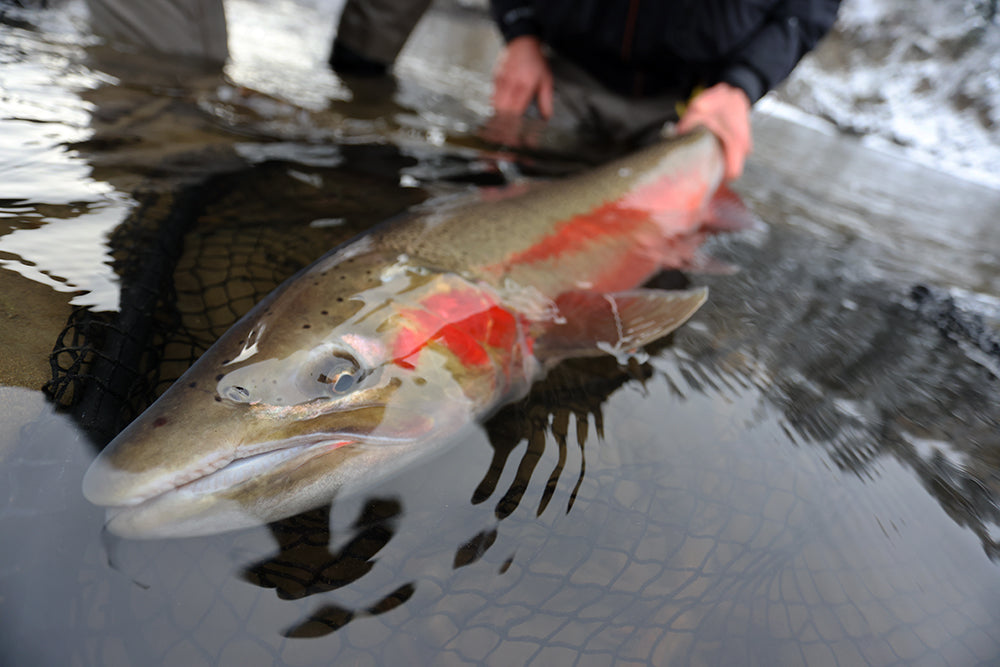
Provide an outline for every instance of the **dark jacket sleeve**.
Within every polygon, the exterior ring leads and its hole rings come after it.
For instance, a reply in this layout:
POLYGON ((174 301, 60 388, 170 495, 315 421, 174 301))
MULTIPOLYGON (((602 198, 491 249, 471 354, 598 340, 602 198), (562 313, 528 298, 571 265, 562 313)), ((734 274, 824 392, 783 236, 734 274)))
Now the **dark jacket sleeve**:
POLYGON ((786 0, 778 4, 768 20, 754 36, 732 54, 727 65, 722 71, 720 80, 743 89, 753 103, 784 80, 803 56, 815 47, 819 41, 830 29, 834 23, 839 5, 839 0, 786 0))
POLYGON ((535 17, 535 7, 532 0, 490 0, 490 7, 492 16, 498 27, 505 41, 509 42, 515 38, 524 35, 541 36, 541 28, 535 17))

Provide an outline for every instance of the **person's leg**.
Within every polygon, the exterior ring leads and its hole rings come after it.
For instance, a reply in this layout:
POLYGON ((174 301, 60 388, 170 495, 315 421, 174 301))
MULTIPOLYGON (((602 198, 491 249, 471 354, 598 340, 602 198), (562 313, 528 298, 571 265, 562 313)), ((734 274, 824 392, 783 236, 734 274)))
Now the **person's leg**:
POLYGON ((580 67, 556 53, 548 52, 547 56, 554 80, 553 97, 553 113, 549 119, 542 119, 536 105, 532 104, 523 116, 515 118, 494 115, 481 127, 480 136, 487 141, 518 149, 570 155, 591 162, 602 162, 653 142, 662 137, 666 125, 678 121, 677 104, 684 97, 680 95, 663 95, 652 98, 627 98, 610 91, 580 67))
POLYGON ((228 37, 222 0, 87 0, 93 30, 97 34, 115 41, 119 41, 167 54, 196 58, 222 63, 228 58, 228 37))
POLYGON ((340 18, 330 58, 330 64, 337 71, 348 74, 377 75, 385 73, 395 60, 409 36, 431 3, 431 0, 347 0, 340 18))
POLYGON ((677 103, 685 98, 683 94, 669 94, 648 98, 627 98, 610 91, 578 66, 557 54, 551 54, 550 61, 555 81, 554 110, 552 124, 560 129, 571 130, 586 137, 596 139, 608 145, 613 152, 624 152, 657 140, 666 124, 678 121, 677 103))

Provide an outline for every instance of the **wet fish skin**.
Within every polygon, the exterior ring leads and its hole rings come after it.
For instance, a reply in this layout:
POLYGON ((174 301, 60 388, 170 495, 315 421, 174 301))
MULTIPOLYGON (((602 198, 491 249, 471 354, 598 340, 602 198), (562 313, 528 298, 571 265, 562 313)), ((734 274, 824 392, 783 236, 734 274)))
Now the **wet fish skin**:
POLYGON ((569 357, 609 353, 622 355, 672 331, 694 313, 707 297, 704 289, 675 292, 636 289, 663 267, 686 267, 706 235, 721 227, 710 219, 723 168, 718 141, 705 131, 667 141, 583 175, 534 187, 519 195, 421 215, 383 225, 330 253, 279 287, 217 341, 172 387, 106 447, 86 473, 82 489, 90 502, 108 507, 108 529, 120 535, 139 538, 208 534, 270 522, 328 503, 334 496, 362 489, 447 445, 464 428, 524 393, 552 364, 569 357))

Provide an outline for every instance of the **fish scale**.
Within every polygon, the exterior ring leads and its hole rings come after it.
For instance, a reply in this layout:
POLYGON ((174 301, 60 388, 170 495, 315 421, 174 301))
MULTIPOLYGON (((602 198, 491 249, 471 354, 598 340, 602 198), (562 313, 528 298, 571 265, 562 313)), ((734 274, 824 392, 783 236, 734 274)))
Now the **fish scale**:
POLYGON ((581 278, 591 278, 594 270, 610 263, 619 267, 638 262, 642 268, 616 281, 614 271, 606 275, 607 284, 593 289, 618 290, 636 286, 664 267, 686 266, 691 258, 686 249, 671 253, 671 244, 689 235, 700 241, 705 230, 732 222, 736 228, 745 226, 745 212, 732 211, 727 221, 706 219, 709 203, 720 183, 722 174, 721 155, 715 138, 706 132, 697 132, 647 149, 574 178, 555 182, 532 184, 524 194, 457 209, 433 218, 433 224, 410 225, 405 229, 392 229, 376 241, 380 247, 393 247, 430 266, 462 271, 499 285, 507 278, 519 284, 536 286, 550 297, 577 288, 581 278), (478 224, 466 224, 472 218, 478 224))

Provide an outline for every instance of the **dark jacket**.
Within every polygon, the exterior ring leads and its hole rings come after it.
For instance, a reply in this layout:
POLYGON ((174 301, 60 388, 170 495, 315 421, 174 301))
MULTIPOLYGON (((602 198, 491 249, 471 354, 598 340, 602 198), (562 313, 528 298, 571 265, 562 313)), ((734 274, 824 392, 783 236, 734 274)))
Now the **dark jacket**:
POLYGON ((525 34, 535 35, 555 51, 579 65, 610 89, 627 96, 648 96, 671 92, 686 95, 696 86, 726 82, 744 89, 752 103, 778 84, 833 25, 840 0, 491 0, 491 10, 506 41, 525 34))

